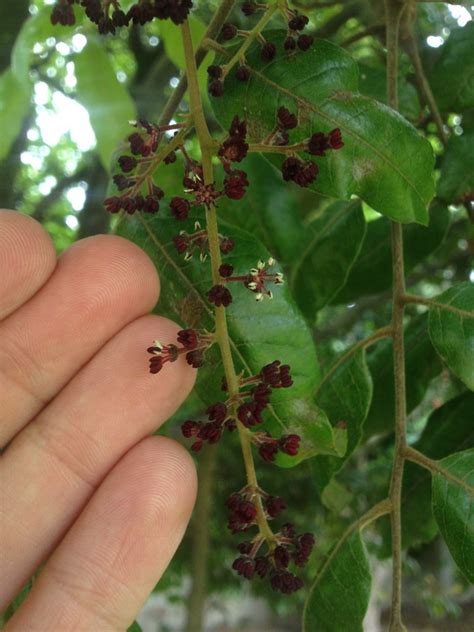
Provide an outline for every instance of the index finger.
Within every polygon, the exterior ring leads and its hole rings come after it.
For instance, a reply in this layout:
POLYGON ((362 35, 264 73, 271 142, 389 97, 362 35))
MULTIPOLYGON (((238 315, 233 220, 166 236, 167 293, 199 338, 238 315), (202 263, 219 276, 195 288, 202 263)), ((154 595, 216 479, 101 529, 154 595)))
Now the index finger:
POLYGON ((56 253, 50 237, 35 220, 16 211, 0 209, 0 321, 17 309, 35 294, 44 284, 52 274, 56 264, 56 253))

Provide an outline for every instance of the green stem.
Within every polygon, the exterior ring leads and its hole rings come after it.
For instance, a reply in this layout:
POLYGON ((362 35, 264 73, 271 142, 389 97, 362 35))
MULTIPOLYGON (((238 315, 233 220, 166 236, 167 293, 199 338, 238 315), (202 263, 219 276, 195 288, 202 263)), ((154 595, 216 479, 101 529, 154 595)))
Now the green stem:
MULTIPOLYGON (((215 144, 210 134, 204 115, 198 82, 197 71, 189 25, 187 21, 182 26, 182 34, 188 80, 188 91, 192 115, 201 150, 202 162, 205 184, 213 184, 214 178, 212 159, 215 144)), ((230 399, 234 401, 239 391, 239 383, 232 356, 225 307, 214 307, 216 341, 219 346, 230 399)), ((219 284, 221 280, 219 272, 221 261, 216 207, 210 204, 206 209, 206 218, 213 284, 219 284)), ((258 487, 249 433, 238 420, 237 424, 248 485, 258 487)), ((256 504, 257 514, 257 523, 261 535, 271 542, 274 538, 265 516, 261 498, 257 496, 256 504)), ((234 402, 232 413, 236 413, 236 406, 234 402)))
MULTIPOLYGON (((235 0, 221 0, 218 8, 212 18, 200 44, 197 49, 195 57, 196 67, 199 67, 207 55, 208 51, 201 43, 206 39, 215 39, 219 33, 223 25, 226 21, 233 7, 235 0)), ((181 79, 166 104, 161 115, 159 123, 161 125, 166 124, 170 121, 179 105, 187 89, 188 84, 186 74, 181 77, 181 79)))
MULTIPOLYGON (((395 448, 390 485, 389 495, 391 502, 391 528, 393 571, 392 582, 392 605, 389 632, 406 632, 401 613, 402 595, 402 553, 401 530, 401 500, 403 475, 405 459, 404 452, 406 445, 406 386, 404 336, 404 304, 400 297, 405 296, 405 284, 402 224, 391 222, 393 291, 392 296, 392 327, 394 374, 395 408, 395 448)), ((400 21, 405 5, 397 0, 385 0, 386 18, 387 62, 387 104, 394 109, 398 110, 398 48, 400 21)))
POLYGON ((420 452, 410 446, 406 446, 404 453, 405 458, 415 463, 428 470, 433 474, 439 474, 460 487, 469 494, 474 496, 474 488, 464 481, 451 473, 436 461, 427 457, 420 452))
POLYGON ((462 318, 474 318, 474 311, 468 311, 457 308, 451 305, 439 302, 432 299, 422 297, 416 295, 404 294, 401 298, 402 302, 406 304, 410 303, 424 305, 431 308, 436 308, 453 313, 457 315, 462 318))
POLYGON ((246 52, 253 42, 260 34, 263 29, 273 16, 278 8, 278 2, 276 2, 269 6, 262 17, 248 34, 244 42, 237 52, 232 57, 222 68, 223 70, 223 76, 224 78, 238 62, 244 59, 246 52))
POLYGON ((377 330, 372 334, 354 345, 335 362, 324 376, 318 386, 317 392, 319 392, 322 387, 334 374, 338 370, 340 366, 346 362, 361 349, 365 349, 381 339, 389 337, 392 335, 392 326, 388 325, 377 330))

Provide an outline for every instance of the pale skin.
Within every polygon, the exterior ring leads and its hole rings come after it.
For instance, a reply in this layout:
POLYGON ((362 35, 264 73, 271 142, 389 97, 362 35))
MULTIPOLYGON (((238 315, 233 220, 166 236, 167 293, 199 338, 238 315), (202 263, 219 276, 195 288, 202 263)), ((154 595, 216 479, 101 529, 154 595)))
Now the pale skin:
POLYGON ((4 450, 0 460, 0 613, 39 567, 30 595, 4 628, 7 632, 48 631, 126 631, 167 566, 184 534, 196 496, 196 475, 192 460, 183 447, 169 438, 150 436, 178 407, 194 385, 195 373, 182 358, 155 376, 148 373, 146 348, 156 339, 173 342, 180 327, 163 317, 149 315, 159 297, 159 280, 153 264, 137 246, 116 236, 97 236, 77 242, 57 259, 49 235, 32 219, 14 211, 0 210, 0 447, 4 450))

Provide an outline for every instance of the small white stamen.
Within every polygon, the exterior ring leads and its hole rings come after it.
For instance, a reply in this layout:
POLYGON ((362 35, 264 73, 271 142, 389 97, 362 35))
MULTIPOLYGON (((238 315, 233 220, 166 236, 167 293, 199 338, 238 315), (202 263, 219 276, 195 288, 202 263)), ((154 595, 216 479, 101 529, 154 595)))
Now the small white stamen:
POLYGON ((249 282, 247 285, 248 289, 253 290, 251 291, 256 290, 257 286, 257 283, 255 282, 249 282))

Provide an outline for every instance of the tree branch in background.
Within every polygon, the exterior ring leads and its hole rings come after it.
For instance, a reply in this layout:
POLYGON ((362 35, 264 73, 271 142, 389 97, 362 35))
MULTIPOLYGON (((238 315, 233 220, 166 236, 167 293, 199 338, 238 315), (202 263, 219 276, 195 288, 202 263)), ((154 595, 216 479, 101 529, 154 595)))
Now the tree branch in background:
POLYGON ((417 43, 413 30, 413 25, 409 23, 404 31, 404 35, 402 42, 407 53, 411 61, 415 71, 416 82, 421 101, 425 103, 428 107, 438 130, 439 135, 444 145, 447 143, 448 139, 444 123, 424 71, 417 43))

